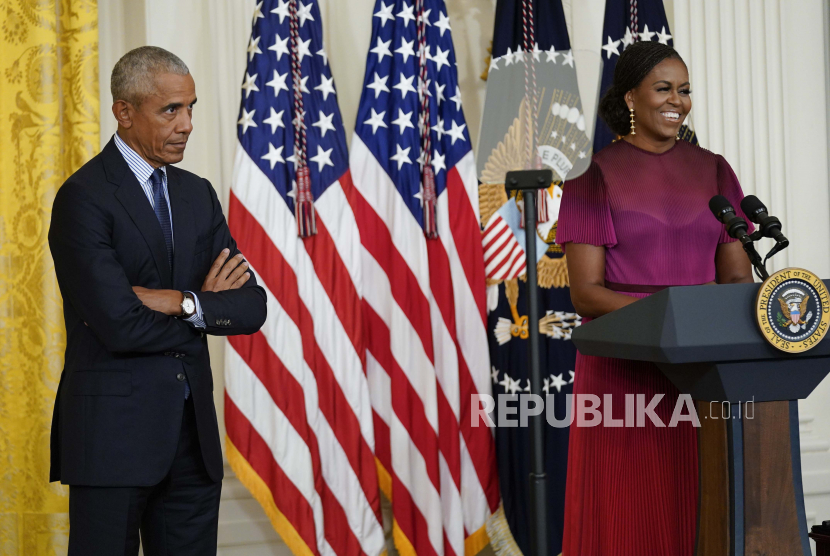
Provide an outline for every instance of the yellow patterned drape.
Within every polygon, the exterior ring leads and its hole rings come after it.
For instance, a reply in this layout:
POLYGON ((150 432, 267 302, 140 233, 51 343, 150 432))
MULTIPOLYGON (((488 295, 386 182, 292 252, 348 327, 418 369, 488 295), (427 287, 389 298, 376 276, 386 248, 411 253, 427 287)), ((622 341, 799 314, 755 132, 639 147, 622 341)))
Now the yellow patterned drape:
POLYGON ((65 339, 60 296, 47 243, 52 200, 64 180, 98 151, 99 136, 97 0, 0 0, 0 555, 35 556, 65 554, 68 535, 68 489, 48 482, 50 425, 55 394, 62 368, 65 339))

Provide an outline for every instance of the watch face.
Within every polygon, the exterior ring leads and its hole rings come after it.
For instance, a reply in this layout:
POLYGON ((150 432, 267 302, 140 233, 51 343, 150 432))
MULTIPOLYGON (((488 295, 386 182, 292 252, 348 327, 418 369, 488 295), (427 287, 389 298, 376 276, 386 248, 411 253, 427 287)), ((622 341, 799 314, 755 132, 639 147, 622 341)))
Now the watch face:
POLYGON ((195 304, 193 300, 191 298, 187 297, 184 301, 183 303, 183 307, 184 311, 188 314, 192 314, 195 310, 195 304))

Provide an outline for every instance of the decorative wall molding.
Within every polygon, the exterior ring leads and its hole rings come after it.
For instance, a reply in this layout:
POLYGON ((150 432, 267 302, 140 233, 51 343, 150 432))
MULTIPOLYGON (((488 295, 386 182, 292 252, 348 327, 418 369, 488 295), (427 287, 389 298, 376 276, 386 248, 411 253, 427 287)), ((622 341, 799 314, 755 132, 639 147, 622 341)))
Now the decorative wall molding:
MULTIPOLYGON (((725 156, 739 177, 745 193, 757 195, 784 224, 784 232, 791 242, 789 249, 775 258, 771 270, 795 265, 807 268, 830 278, 830 197, 828 193, 828 132, 830 125, 830 79, 826 65, 830 59, 830 10, 822 0, 673 0, 675 46, 689 66, 693 93, 692 121, 703 147, 725 156)), ((825 380, 808 399, 799 403, 803 481, 808 524, 830 518, 830 380, 825 380)))
POLYGON ((816 0, 789 2, 785 0, 673 0, 675 46, 689 66, 693 92, 692 120, 703 147, 725 156, 737 174, 746 193, 758 195, 785 224, 785 233, 793 242, 788 250, 776 256, 771 267, 803 266, 830 277, 830 198, 827 191, 827 105, 825 97, 825 59, 823 2, 816 0))

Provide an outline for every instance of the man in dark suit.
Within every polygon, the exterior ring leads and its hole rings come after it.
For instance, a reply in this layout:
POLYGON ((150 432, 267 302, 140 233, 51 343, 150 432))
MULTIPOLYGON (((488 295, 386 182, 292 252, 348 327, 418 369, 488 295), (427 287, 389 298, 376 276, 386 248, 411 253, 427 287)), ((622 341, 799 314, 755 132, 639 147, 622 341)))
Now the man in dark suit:
POLYGON ((223 467, 206 335, 252 334, 263 325, 266 314, 266 296, 247 267, 232 238, 215 192, 208 181, 170 165, 181 161, 192 128, 191 119, 196 98, 194 82, 182 60, 161 48, 143 47, 127 53, 114 67, 111 86, 118 131, 102 152, 70 177, 58 192, 54 203, 49 242, 63 299, 67 340, 65 363, 57 395, 52 428, 52 479, 70 485, 70 555, 136 555, 141 535, 145 556, 207 555, 216 553, 218 513, 223 467))

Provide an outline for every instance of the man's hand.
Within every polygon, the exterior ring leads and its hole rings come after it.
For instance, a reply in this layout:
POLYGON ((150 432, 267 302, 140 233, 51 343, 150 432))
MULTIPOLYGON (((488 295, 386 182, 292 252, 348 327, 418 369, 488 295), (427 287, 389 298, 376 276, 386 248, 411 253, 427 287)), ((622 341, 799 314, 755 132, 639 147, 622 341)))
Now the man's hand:
POLYGON ((178 316, 182 314, 181 304, 183 300, 183 294, 181 291, 160 289, 150 289, 137 286, 133 286, 133 290, 141 302, 150 309, 171 316, 178 316))
POLYGON ((209 270, 202 286, 201 291, 219 292, 231 289, 237 289, 243 286, 247 282, 251 274, 247 272, 249 265, 245 262, 241 253, 228 260, 229 251, 226 247, 219 255, 209 270))

